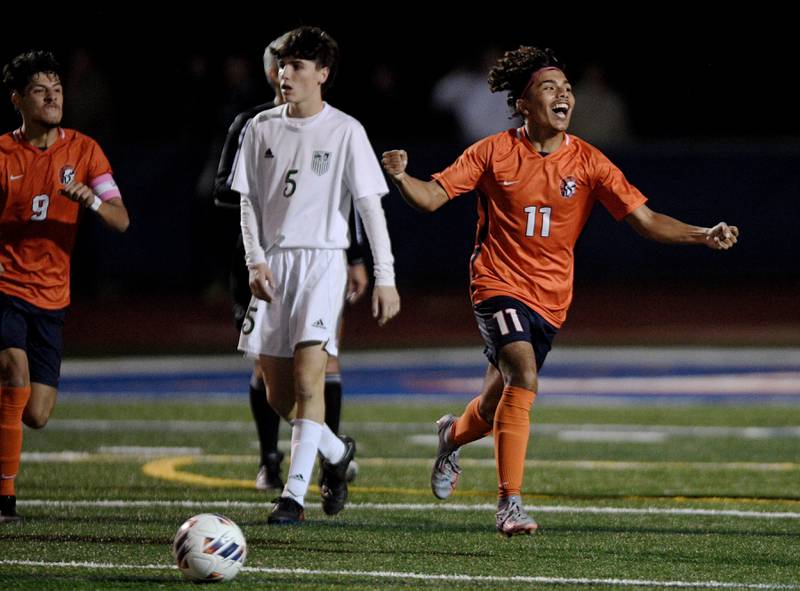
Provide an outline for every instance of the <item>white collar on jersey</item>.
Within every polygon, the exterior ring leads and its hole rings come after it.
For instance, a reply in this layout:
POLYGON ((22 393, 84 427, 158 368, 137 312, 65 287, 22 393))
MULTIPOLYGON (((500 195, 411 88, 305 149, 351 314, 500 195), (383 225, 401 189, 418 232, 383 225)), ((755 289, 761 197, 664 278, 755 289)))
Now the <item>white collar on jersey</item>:
POLYGON ((285 105, 281 115, 282 120, 288 125, 295 128, 302 129, 308 128, 324 117, 330 109, 329 105, 325 102, 323 102, 323 107, 321 111, 309 117, 303 118, 288 117, 288 104, 285 105))

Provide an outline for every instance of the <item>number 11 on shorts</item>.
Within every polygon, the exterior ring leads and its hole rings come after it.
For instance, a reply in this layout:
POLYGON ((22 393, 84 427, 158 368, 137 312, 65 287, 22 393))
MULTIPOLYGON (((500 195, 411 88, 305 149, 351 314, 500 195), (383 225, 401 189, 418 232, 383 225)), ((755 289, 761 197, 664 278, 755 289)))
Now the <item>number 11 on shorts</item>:
POLYGON ((501 334, 504 336, 510 333, 508 322, 506 320, 505 315, 507 315, 512 322, 515 332, 522 332, 523 329, 518 317, 517 310, 513 308, 508 308, 505 310, 499 311, 494 314, 493 317, 496 321, 501 334))

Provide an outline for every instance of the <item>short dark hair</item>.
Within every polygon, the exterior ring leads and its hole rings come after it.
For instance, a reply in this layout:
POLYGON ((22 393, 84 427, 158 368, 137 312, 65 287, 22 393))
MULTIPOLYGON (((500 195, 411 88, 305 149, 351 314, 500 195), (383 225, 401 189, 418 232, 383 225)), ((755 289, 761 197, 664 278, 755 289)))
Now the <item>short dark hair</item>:
POLYGON ((529 83, 533 73, 542 68, 553 67, 565 71, 565 66, 555 55, 551 49, 547 48, 543 50, 533 46, 520 46, 518 49, 507 51, 497 62, 489 74, 488 82, 492 92, 508 91, 507 103, 511 108, 516 110, 516 102, 529 83))
POLYGON ((37 73, 53 74, 61 78, 61 66, 50 51, 33 50, 17 56, 3 68, 3 81, 10 92, 24 93, 26 87, 37 73))
POLYGON ((273 56, 279 60, 291 57, 315 61, 318 68, 328 67, 329 71, 328 78, 322 86, 323 95, 332 85, 336 74, 339 57, 339 48, 337 43, 328 33, 317 27, 303 26, 290 31, 280 38, 281 42, 274 48, 270 47, 273 56))

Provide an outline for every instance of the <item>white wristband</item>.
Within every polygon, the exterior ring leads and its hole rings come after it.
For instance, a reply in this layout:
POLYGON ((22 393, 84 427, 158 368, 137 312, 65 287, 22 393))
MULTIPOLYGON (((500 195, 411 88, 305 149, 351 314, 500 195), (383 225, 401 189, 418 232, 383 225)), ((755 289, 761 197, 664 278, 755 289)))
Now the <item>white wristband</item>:
POLYGON ((101 200, 96 194, 93 201, 90 205, 89 208, 94 211, 98 211, 103 202, 101 200))

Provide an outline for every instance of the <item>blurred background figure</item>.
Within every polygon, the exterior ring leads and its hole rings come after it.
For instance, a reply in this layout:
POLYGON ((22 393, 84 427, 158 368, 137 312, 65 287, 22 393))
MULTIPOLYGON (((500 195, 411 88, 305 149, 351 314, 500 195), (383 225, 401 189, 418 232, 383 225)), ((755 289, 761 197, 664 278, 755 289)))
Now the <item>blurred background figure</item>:
MULTIPOLYGON (((219 130, 226 130, 238 114, 261 102, 264 87, 255 80, 261 75, 252 65, 250 59, 237 55, 229 55, 222 63, 221 81, 223 90, 218 103, 214 107, 217 113, 214 118, 216 130, 208 143, 207 157, 196 183, 197 207, 195 211, 195 241, 206 264, 202 272, 206 274, 207 281, 203 293, 204 298, 210 301, 227 300, 227 291, 229 246, 235 239, 238 228, 238 212, 221 211, 214 205, 212 192, 220 154, 225 138, 219 130), (228 217, 233 223, 220 224, 220 216, 228 217)), ((203 116, 208 119, 209 111, 203 116)))
POLYGON ((584 70, 582 75, 573 87, 575 97, 579 107, 572 116, 571 130, 575 135, 600 147, 612 147, 629 143, 633 138, 628 113, 627 105, 623 97, 610 85, 605 69, 598 63, 589 63, 584 70))
POLYGON ((65 94, 69 98, 64 107, 64 116, 68 125, 87 134, 106 146, 114 139, 114 127, 115 117, 113 96, 111 86, 105 74, 97 66, 93 55, 87 48, 78 48, 73 51, 70 57, 65 78, 65 94))
MULTIPOLYGON (((114 161, 115 119, 114 98, 111 84, 107 76, 97 64, 94 54, 88 48, 77 48, 70 54, 63 83, 66 100, 63 108, 65 125, 78 130, 93 138, 104 147, 114 161)), ((90 216, 79 228, 73 257, 72 276, 78 286, 77 290, 84 293, 103 294, 115 291, 115 281, 103 273, 99 250, 108 248, 119 240, 116 236, 109 234, 95 218, 90 216)))
POLYGON ((518 126, 522 121, 511 113, 504 96, 490 92, 487 82, 488 72, 503 52, 498 48, 493 46, 483 51, 475 60, 448 73, 435 84, 432 94, 432 104, 435 109, 452 114, 457 125, 459 136, 463 144, 470 144, 482 138, 505 129, 518 126))

